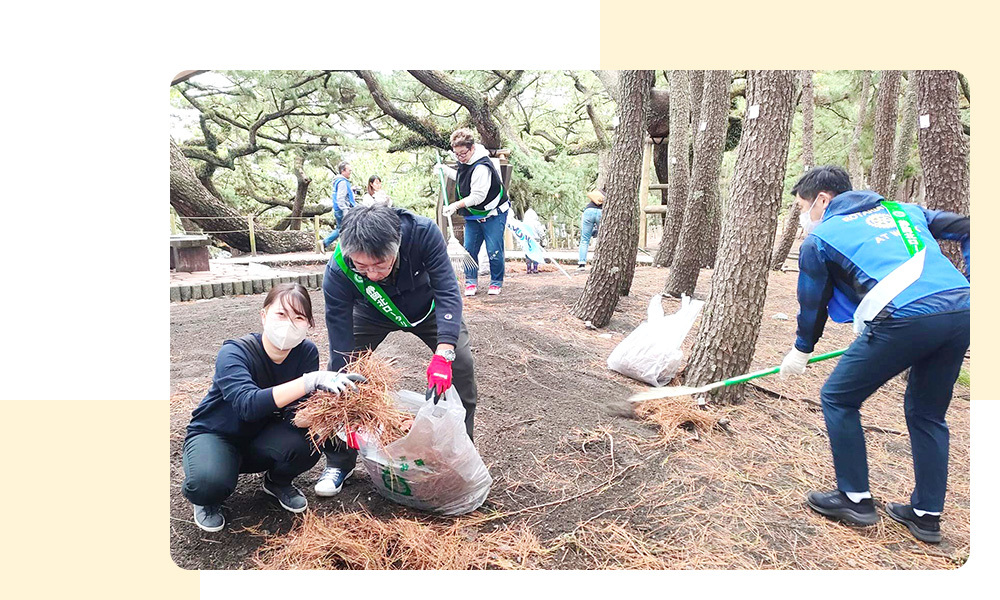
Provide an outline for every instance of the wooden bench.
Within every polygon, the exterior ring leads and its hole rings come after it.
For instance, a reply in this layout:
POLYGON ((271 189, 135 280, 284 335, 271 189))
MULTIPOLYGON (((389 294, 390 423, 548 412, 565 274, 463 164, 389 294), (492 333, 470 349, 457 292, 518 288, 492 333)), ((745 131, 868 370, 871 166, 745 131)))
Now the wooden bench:
POLYGON ((170 269, 185 272, 210 271, 209 260, 210 256, 208 248, 210 241, 207 235, 170 235, 170 269))

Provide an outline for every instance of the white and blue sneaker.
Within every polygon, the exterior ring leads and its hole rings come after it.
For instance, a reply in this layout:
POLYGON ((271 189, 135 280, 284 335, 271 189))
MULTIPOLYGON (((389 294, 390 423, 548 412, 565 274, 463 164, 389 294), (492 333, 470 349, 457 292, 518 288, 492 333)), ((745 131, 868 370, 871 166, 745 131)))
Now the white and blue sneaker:
POLYGON ((346 479, 350 477, 354 472, 353 468, 349 471, 342 470, 344 469, 328 467, 324 471, 314 488, 315 494, 320 497, 331 497, 337 495, 341 490, 346 479))

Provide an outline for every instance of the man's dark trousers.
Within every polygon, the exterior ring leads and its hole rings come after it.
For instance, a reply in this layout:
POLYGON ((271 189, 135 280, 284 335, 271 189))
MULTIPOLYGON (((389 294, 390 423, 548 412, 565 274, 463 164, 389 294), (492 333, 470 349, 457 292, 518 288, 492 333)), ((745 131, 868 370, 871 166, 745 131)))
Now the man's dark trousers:
MULTIPOLYGON (((416 335, 434 352, 437 347, 437 335, 436 312, 432 313, 426 320, 412 328, 404 329, 386 319, 375 321, 367 319, 359 310, 354 310, 354 334, 356 351, 374 349, 393 331, 406 331, 416 335)), ((470 346, 469 332, 463 319, 455 348, 456 358, 452 365, 453 375, 453 384, 461 399, 466 412, 465 422, 469 438, 473 438, 474 419, 478 395, 474 372, 474 362, 470 346)), ((339 438, 334 437, 323 447, 327 460, 327 466, 347 470, 353 469, 356 462, 357 452, 348 448, 339 438)))
POLYGON ((838 489, 845 492, 861 492, 869 490, 866 450, 859 409, 863 401, 891 378, 910 368, 904 400, 904 411, 910 437, 916 486, 910 498, 913 508, 931 512, 942 512, 946 492, 949 436, 945 417, 970 339, 970 311, 966 309, 897 319, 890 318, 871 322, 842 357, 821 391, 822 406, 832 450, 838 489))

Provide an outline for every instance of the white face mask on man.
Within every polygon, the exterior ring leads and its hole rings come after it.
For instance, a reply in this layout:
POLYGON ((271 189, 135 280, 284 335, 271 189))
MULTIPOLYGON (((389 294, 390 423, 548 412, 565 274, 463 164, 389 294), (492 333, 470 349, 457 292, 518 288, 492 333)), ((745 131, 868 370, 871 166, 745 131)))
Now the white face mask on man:
POLYGON ((272 344, 280 350, 290 350, 298 345, 304 340, 308 333, 308 329, 297 327, 289 320, 280 320, 272 316, 268 316, 265 321, 264 326, 264 333, 272 344))
POLYGON ((822 219, 816 220, 812 220, 811 212, 816 203, 819 199, 818 195, 810 206, 808 210, 801 212, 799 217, 799 221, 805 235, 809 234, 821 223, 822 219))

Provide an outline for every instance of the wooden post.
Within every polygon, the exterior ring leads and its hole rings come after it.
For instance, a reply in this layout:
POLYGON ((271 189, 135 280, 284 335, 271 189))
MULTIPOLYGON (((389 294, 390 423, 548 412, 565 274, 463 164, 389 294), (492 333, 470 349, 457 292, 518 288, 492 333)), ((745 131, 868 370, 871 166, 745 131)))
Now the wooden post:
POLYGON ((646 214, 644 210, 647 202, 650 182, 649 171, 651 162, 652 146, 652 139, 646 138, 643 148, 641 179, 639 193, 639 205, 640 209, 639 214, 640 223, 639 232, 639 249, 645 249, 647 236, 647 223, 646 214))
POLYGON ((550 219, 547 224, 549 243, 554 249, 558 247, 558 243, 555 237, 555 231, 553 223, 551 219, 550 219))
POLYGON ((320 226, 319 215, 314 215, 314 227, 316 247, 316 252, 322 255, 323 251, 322 242, 320 236, 320 226))
POLYGON ((251 256, 256 256, 256 249, 254 227, 254 221, 252 215, 248 215, 249 234, 251 251, 251 256))
POLYGON ((510 229, 505 227, 504 232, 504 245, 505 251, 512 250, 514 249, 513 238, 510 229))

